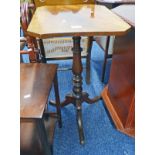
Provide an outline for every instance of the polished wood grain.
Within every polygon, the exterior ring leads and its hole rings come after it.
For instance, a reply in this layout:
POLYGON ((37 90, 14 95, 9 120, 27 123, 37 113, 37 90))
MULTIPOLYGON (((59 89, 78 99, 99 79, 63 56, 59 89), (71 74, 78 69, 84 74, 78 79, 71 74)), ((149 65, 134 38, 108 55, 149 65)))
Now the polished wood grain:
POLYGON ((123 125, 120 119, 113 106, 107 93, 108 89, 108 86, 106 86, 102 92, 101 95, 104 100, 104 102, 108 110, 108 112, 109 112, 111 116, 113 121, 114 121, 115 124, 117 129, 123 129, 123 125))
POLYGON ((94 2, 94 0, 34 0, 35 6, 38 7, 48 5, 67 5, 74 4, 72 5, 81 4, 93 4, 94 2))
MULTIPOLYGON (((39 132, 37 123, 36 119, 21 119, 20 122, 20 155, 45 155, 44 149, 42 145, 42 142, 39 135, 42 134, 42 130, 41 133, 39 132)), ((57 118, 51 118, 51 117, 49 118, 44 120, 45 127, 48 140, 48 144, 51 146, 53 145, 54 133, 55 128, 57 120, 55 119, 57 118)))
POLYGON ((110 77, 108 85, 108 93, 112 101, 116 103, 112 105, 115 107, 114 108, 118 111, 118 115, 119 115, 122 122, 125 125, 128 115, 130 107, 131 102, 135 92, 135 31, 133 28, 128 35, 123 37, 117 37, 115 41, 114 48, 114 53, 111 68, 110 77))
POLYGON ((22 122, 21 120, 20 125, 20 154, 23 155, 32 155, 36 154, 39 155, 43 154, 40 144, 40 140, 38 136, 36 123, 32 121, 26 122, 22 122))
POLYGON ((44 39, 44 38, 60 36, 84 36, 105 35, 122 35, 126 33, 130 28, 130 26, 119 17, 113 13, 108 9, 104 6, 96 5, 89 4, 91 5, 68 5, 46 6, 38 7, 35 12, 32 19, 27 31, 29 35, 33 36, 34 37, 38 37, 44 39))
POLYGON ((49 94, 52 84, 56 71, 57 67, 57 65, 49 64, 33 63, 35 64, 20 64, 20 118, 41 118, 43 114, 48 98, 49 94))
POLYGON ((122 37, 118 36, 115 38, 114 49, 113 57, 112 62, 110 74, 110 78, 108 84, 102 93, 102 97, 107 108, 117 129, 122 132, 130 136, 134 137, 135 135, 135 28, 134 15, 135 17, 134 10, 134 5, 121 5, 111 10, 114 12, 127 22, 132 25, 131 31, 126 35, 122 37))
POLYGON ((133 137, 135 136, 135 120, 134 118, 135 114, 134 116, 135 112, 134 110, 135 104, 135 102, 132 102, 131 107, 131 108, 133 111, 129 113, 128 119, 126 123, 126 126, 123 125, 117 112, 114 108, 114 107, 110 98, 109 99, 108 90, 108 86, 106 86, 102 92, 101 95, 104 100, 104 102, 108 111, 109 112, 112 119, 118 131, 119 130, 121 132, 130 136, 133 137))
POLYGON ((109 81, 108 83, 108 87, 105 88, 102 93, 102 97, 109 112, 118 130, 119 130, 131 136, 134 136, 135 126, 135 30, 136 29, 132 28, 128 35, 121 37, 116 37, 114 45, 114 50, 111 68, 109 81))

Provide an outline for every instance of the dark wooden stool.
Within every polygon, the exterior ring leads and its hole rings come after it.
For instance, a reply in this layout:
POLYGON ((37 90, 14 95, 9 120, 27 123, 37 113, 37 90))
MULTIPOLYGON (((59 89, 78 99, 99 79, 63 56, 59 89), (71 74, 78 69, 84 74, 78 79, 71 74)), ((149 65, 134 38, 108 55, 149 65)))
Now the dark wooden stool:
POLYGON ((60 127, 62 126, 61 117, 60 102, 58 90, 57 75, 56 73, 57 69, 57 65, 49 64, 35 63, 31 63, 29 64, 20 64, 20 151, 21 155, 49 155, 53 154, 52 151, 52 147, 50 151, 50 145, 52 145, 53 141, 53 137, 56 120, 58 120, 59 126, 60 127), (56 113, 52 113, 47 111, 47 104, 48 98, 52 85, 53 82, 54 84, 55 95, 56 101, 56 107, 57 111, 56 113), (48 115, 53 117, 44 117, 48 115))

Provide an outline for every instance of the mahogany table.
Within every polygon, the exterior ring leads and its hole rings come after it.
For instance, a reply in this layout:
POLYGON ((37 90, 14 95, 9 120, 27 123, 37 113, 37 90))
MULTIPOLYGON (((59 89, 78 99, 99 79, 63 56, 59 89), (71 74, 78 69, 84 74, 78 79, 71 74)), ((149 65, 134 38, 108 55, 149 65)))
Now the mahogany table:
POLYGON ((46 6, 38 7, 35 12, 27 31, 29 35, 43 39, 53 37, 69 36, 73 36, 73 62, 72 66, 73 78, 73 89, 71 93, 67 95, 65 101, 60 105, 63 107, 71 103, 75 105, 77 113, 77 121, 79 133, 80 141, 81 144, 84 144, 84 138, 82 118, 82 102, 86 102, 90 104, 94 103, 101 97, 97 97, 93 99, 88 98, 89 94, 85 92, 83 92, 82 87, 82 75, 81 77, 82 70, 81 55, 81 51, 80 42, 81 36, 87 36, 92 37, 98 35, 124 35, 131 28, 128 24, 119 17, 113 13, 107 8, 104 6, 90 4, 86 5, 66 5, 46 6))
MULTIPOLYGON (((51 153, 48 141, 47 133, 45 129, 46 124, 44 124, 43 115, 47 102, 48 98, 52 85, 53 80, 54 80, 57 68, 57 65, 49 64, 33 63, 29 63, 31 64, 21 64, 20 67, 20 125, 21 129, 20 134, 21 141, 20 145, 21 149, 21 154, 34 154, 41 155, 39 154, 51 155, 51 153), (40 144, 41 142, 41 148, 40 146, 39 148, 40 144)), ((52 128, 50 128, 50 134, 52 135, 54 131, 54 118, 49 120, 53 122, 48 122, 52 128)))
POLYGON ((111 10, 118 15, 124 20, 128 22, 132 27, 129 33, 123 36, 118 36, 115 38, 114 47, 114 51, 113 56, 110 73, 110 76, 108 84, 104 89, 102 93, 102 97, 104 101, 105 105, 108 110, 111 117, 117 129, 118 130, 130 136, 134 137, 135 135, 135 19, 135 11, 134 13, 135 6, 133 5, 121 5, 111 10))

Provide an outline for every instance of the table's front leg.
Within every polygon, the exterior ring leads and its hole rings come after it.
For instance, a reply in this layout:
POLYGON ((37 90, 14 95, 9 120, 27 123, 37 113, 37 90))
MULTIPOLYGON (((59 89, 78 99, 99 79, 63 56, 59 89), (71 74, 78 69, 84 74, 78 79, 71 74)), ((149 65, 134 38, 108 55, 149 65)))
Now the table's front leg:
POLYGON ((81 37, 73 37, 73 50, 72 48, 73 54, 73 64, 72 68, 73 76, 73 94, 75 97, 75 103, 77 114, 77 122, 79 131, 80 143, 83 144, 84 142, 83 123, 82 125, 82 109, 81 105, 82 101, 82 75, 81 77, 82 70, 81 53, 82 50, 80 46, 80 41, 81 37))
POLYGON ((78 129, 79 131, 80 144, 84 144, 84 134, 83 129, 82 116, 82 111, 81 100, 77 99, 75 103, 76 103, 77 118, 78 129))

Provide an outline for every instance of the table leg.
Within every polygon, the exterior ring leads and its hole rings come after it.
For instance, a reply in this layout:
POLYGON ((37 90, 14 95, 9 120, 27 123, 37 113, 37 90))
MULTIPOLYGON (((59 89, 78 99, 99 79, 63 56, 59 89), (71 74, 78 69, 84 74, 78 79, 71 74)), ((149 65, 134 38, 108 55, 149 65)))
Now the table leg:
POLYGON ((50 150, 50 146, 49 145, 47 136, 45 128, 44 123, 42 119, 37 119, 37 123, 35 124, 37 124, 37 128, 39 133, 39 135, 42 145, 42 147, 44 151, 45 155, 52 155, 53 154, 50 150))
POLYGON ((90 69, 91 63, 90 65, 91 59, 91 53, 93 42, 93 37, 91 36, 92 37, 88 37, 88 46, 87 44, 88 48, 87 51, 86 64, 86 83, 89 84, 90 84, 90 69))
POLYGON ((39 39, 39 43, 41 54, 41 61, 44 63, 46 63, 45 52, 43 41, 42 39, 39 39))
MULTIPOLYGON (((80 140, 80 144, 84 144, 84 135, 83 131, 82 114, 82 104, 84 101, 90 104, 92 104, 98 101, 98 100, 102 97, 98 96, 92 99, 90 99, 88 93, 84 92, 82 92, 82 77, 81 72, 82 74, 82 69, 81 52, 82 50, 80 46, 80 41, 81 37, 77 36, 73 37, 73 49, 72 47, 73 55, 73 62, 72 66, 73 78, 73 89, 71 94, 66 95, 65 102, 64 100, 61 104, 61 108, 62 107, 66 106, 70 104, 74 104, 76 108, 77 116, 77 122, 79 133, 80 140)), ((55 106, 55 103, 53 101, 49 101, 50 104, 55 106)))
POLYGON ((107 59, 109 47, 110 40, 110 36, 107 36, 106 44, 105 51, 105 55, 103 65, 102 69, 103 67, 102 74, 102 82, 104 82, 105 75, 106 65, 107 63, 107 59))
POLYGON ((78 128, 79 132, 80 144, 84 144, 84 135, 83 128, 82 115, 82 110, 81 101, 79 100, 77 100, 76 103, 77 116, 77 120, 78 128))
POLYGON ((58 117, 58 121, 60 129, 62 126, 61 111, 60 100, 59 94, 59 91, 57 78, 57 74, 56 72, 54 79, 54 86, 55 94, 56 102, 56 106, 58 117))
POLYGON ((81 106, 82 100, 82 75, 81 77, 82 70, 81 53, 82 50, 80 46, 80 41, 81 37, 73 37, 73 50, 72 48, 73 54, 73 63, 72 67, 73 77, 73 94, 75 97, 75 104, 77 112, 77 121, 79 133, 80 141, 81 144, 84 144, 84 135, 83 131, 82 116, 82 110, 81 106))

